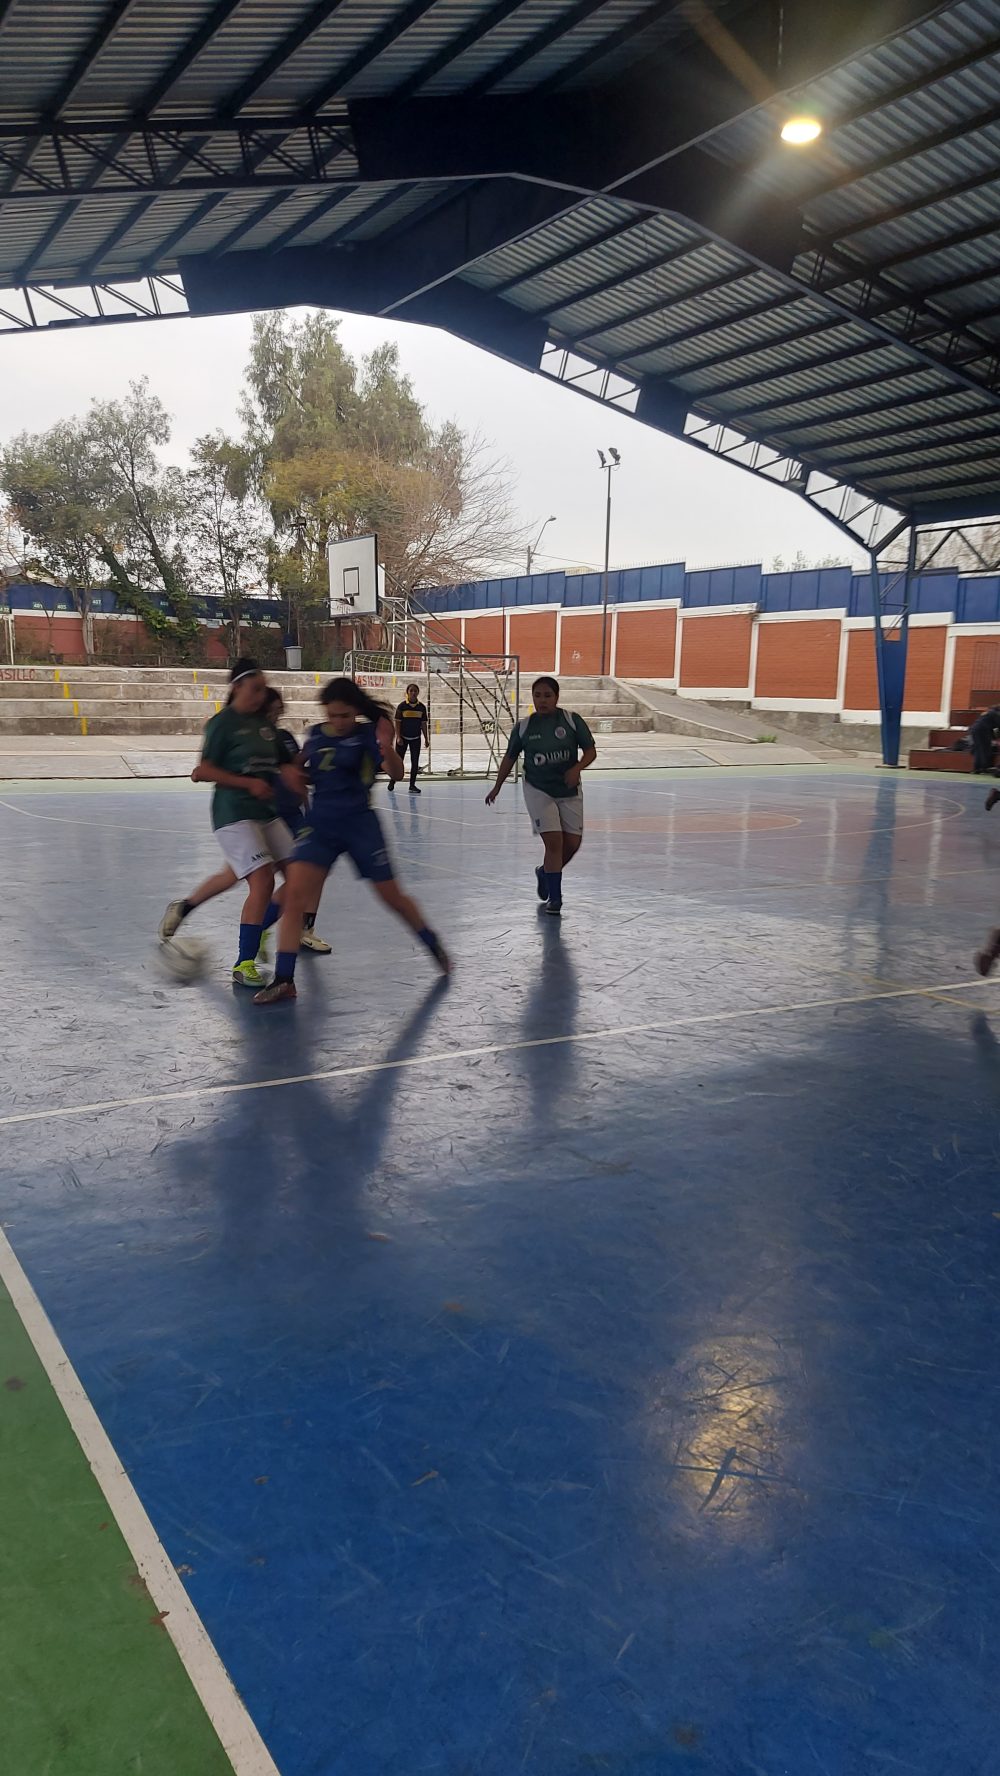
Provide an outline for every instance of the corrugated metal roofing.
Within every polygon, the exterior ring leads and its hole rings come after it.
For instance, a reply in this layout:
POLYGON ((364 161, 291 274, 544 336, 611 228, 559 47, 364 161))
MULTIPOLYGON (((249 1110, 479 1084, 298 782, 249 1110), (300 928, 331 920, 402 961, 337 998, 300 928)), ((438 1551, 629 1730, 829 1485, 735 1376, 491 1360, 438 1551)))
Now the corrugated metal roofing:
MULTIPOLYGON (((801 249, 790 274, 711 232, 704 217, 659 212, 615 196, 565 190, 565 208, 465 265, 458 275, 485 299, 543 320, 555 340, 633 386, 663 378, 695 408, 884 497, 995 487, 1000 498, 1000 0, 957 0, 801 87, 722 124, 706 114, 703 150, 730 165, 734 181, 802 217, 801 249), (776 140, 791 105, 822 116, 825 134, 808 154, 794 154, 776 140)), ((267 253, 289 246, 359 250, 374 239, 420 248, 424 214, 464 188, 427 181, 361 183, 347 128, 346 99, 400 93, 433 96, 599 84, 614 69, 691 36, 690 12, 677 0, 337 0, 129 0, 12 0, 0 16, 0 285, 173 271, 180 256, 267 253), (76 125, 78 138, 47 129, 51 114, 76 125), (149 141, 135 128, 134 115, 148 115, 149 141), (303 122, 314 114, 325 126, 315 137, 303 122)), ((750 0, 718 0, 712 11, 737 29, 750 0)))

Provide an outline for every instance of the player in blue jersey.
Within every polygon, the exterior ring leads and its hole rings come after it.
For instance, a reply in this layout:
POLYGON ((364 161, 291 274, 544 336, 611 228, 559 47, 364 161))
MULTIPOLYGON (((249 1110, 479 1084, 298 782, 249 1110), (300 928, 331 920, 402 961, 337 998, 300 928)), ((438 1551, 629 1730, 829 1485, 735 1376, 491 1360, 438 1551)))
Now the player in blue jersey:
MULTIPOLYGON (((282 693, 275 687, 268 687, 263 706, 263 714, 274 728, 281 765, 297 764, 302 750, 299 741, 290 730, 282 725, 285 709, 282 693)), ((295 839, 307 821, 308 799, 290 788, 279 775, 275 783, 275 799, 279 815, 295 839)), ((300 947, 316 955, 331 955, 331 947, 314 929, 319 903, 318 896, 315 905, 304 914, 300 947)), ((266 951, 262 948, 257 960, 266 959, 266 951)), ((266 945, 266 932, 261 946, 266 945)))
POLYGON ((352 678, 334 678, 320 694, 325 720, 311 730, 300 758, 304 786, 311 790, 308 822, 301 828, 288 864, 274 981, 255 996, 255 1003, 266 1005, 296 999, 295 966, 305 911, 317 903, 325 878, 339 857, 346 852, 360 877, 371 882, 380 899, 411 927, 445 974, 450 972, 450 959, 416 903, 402 892, 394 876, 378 817, 370 806, 370 790, 382 765, 394 783, 403 777, 403 764, 393 745, 393 729, 386 708, 374 700, 352 678))

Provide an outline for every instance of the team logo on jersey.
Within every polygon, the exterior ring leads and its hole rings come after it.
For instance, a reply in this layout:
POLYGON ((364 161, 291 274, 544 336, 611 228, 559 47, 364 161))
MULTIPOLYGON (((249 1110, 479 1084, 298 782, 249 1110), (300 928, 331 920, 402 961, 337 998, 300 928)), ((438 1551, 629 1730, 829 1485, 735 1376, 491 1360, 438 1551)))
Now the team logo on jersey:
POLYGON ((555 728, 554 733, 556 738, 562 739, 566 737, 566 729, 560 725, 555 728))
POLYGON ((259 732, 262 738, 269 740, 275 739, 275 732, 268 724, 262 723, 259 728, 259 732))

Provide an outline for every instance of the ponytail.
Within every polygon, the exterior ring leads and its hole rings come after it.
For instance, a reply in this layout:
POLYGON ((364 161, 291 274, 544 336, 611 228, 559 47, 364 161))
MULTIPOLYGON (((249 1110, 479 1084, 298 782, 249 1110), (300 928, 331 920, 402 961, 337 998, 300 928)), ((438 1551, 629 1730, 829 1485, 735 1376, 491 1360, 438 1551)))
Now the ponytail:
POLYGON ((351 677, 339 677, 330 680, 320 693, 319 702, 324 706, 335 701, 345 703, 370 722, 375 723, 384 718, 391 719, 388 706, 374 698, 351 677))

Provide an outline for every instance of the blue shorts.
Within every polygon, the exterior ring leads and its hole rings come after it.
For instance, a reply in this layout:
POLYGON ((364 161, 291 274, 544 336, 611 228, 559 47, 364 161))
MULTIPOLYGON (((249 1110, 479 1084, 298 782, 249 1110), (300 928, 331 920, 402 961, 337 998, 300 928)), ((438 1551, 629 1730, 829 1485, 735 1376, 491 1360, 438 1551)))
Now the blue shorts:
POLYGON ((372 809, 367 808, 334 824, 315 826, 306 823, 300 829, 289 861, 306 863, 330 870, 342 854, 348 854, 360 878, 374 882, 386 882, 394 879, 394 872, 378 817, 372 809))
POLYGON ((301 805, 290 801, 286 802, 279 797, 276 799, 280 817, 288 828, 293 838, 297 838, 303 827, 308 824, 306 812, 301 805))

